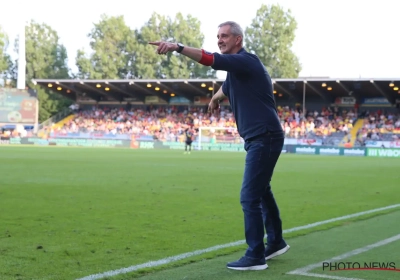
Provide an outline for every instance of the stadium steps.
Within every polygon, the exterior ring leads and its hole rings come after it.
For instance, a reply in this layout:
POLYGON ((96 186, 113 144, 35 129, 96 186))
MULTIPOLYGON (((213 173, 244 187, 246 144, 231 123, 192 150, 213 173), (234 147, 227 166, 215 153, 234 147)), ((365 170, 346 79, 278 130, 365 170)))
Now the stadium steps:
MULTIPOLYGON (((76 115, 72 114, 70 115, 69 115, 63 119, 58 122, 53 124, 52 126, 53 128, 57 128, 61 127, 66 123, 72 120, 72 118, 73 120, 75 116, 76 115)), ((38 136, 40 137, 44 136, 45 131, 43 130, 42 130, 38 132, 38 136)))
POLYGON ((362 128, 364 121, 364 119, 360 118, 362 119, 357 119, 357 120, 350 132, 351 138, 351 142, 350 140, 351 147, 353 147, 356 140, 358 130, 362 128))
POLYGON ((63 126, 66 123, 74 119, 75 115, 73 114, 71 114, 53 125, 54 128, 58 128, 63 126))

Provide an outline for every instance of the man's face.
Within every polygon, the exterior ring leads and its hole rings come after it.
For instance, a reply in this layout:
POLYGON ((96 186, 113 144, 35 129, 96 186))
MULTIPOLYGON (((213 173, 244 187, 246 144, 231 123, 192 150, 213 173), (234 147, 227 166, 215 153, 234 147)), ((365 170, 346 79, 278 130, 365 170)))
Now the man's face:
POLYGON ((230 29, 232 28, 228 25, 227 25, 220 27, 217 36, 218 40, 218 46, 222 54, 232 54, 237 52, 237 49, 240 45, 240 36, 233 35, 230 29))

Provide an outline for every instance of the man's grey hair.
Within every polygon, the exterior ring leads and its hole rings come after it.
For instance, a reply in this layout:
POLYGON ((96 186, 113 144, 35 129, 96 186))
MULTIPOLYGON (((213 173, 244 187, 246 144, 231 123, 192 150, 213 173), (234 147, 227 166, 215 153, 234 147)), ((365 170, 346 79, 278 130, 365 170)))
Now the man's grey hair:
POLYGON ((223 26, 229 25, 231 27, 231 31, 233 35, 238 36, 242 36, 240 37, 244 38, 243 30, 239 24, 233 21, 227 21, 220 24, 219 24, 218 28, 222 27, 223 26))

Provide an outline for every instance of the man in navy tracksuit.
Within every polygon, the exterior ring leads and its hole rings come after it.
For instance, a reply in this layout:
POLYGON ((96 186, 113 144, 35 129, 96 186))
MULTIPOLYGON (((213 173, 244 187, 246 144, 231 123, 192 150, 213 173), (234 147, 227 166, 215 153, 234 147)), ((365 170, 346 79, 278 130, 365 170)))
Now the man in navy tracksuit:
POLYGON ((227 71, 227 77, 222 86, 213 97, 209 105, 209 110, 213 112, 219 108, 219 101, 228 97, 236 121, 239 134, 245 141, 244 147, 247 152, 243 179, 240 200, 244 214, 245 235, 248 248, 245 254, 241 259, 227 264, 227 268, 239 270, 260 270, 268 268, 265 261, 289 251, 289 247, 282 237, 282 224, 278 207, 272 192, 270 183, 275 166, 283 148, 284 140, 284 134, 277 114, 271 79, 266 69, 257 56, 246 51, 243 47, 243 30, 237 23, 229 21, 219 25, 218 36, 218 45, 222 54, 206 52, 202 49, 190 48, 179 43, 155 42, 149 43, 158 46, 157 50, 159 54, 176 51, 206 66, 210 66, 214 69, 227 71), (264 226, 267 233, 267 247, 264 243, 264 226))

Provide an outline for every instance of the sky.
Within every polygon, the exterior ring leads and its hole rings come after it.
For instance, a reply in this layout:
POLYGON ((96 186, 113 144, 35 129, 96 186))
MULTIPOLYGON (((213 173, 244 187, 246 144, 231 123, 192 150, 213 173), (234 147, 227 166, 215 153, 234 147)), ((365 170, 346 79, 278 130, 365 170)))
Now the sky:
MULTIPOLYGON (((0 25, 9 36, 10 44, 8 51, 14 57, 18 57, 13 52, 13 43, 24 23, 32 19, 40 23, 46 23, 58 32, 60 42, 67 48, 69 60, 68 64, 72 71, 76 71, 75 59, 77 50, 82 48, 90 52, 88 34, 103 13, 112 16, 123 15, 128 26, 134 29, 143 26, 153 12, 173 18, 179 12, 185 15, 189 14, 199 19, 201 23, 201 31, 205 36, 204 49, 211 52, 218 52, 216 35, 219 23, 229 20, 237 21, 244 29, 249 26, 262 4, 278 4, 286 10, 290 9, 292 15, 298 24, 292 50, 299 58, 302 68, 299 76, 306 77, 354 78, 400 78, 400 0, 394 0, 346 0, 277 0, 273 1, 251 0, 244 1, 208 0, 197 1, 181 0, 147 0, 143 1, 125 0, 99 0, 95 1, 81 0, 58 1, 50 0, 11 0, 0 11, 0 25)), ((225 73, 218 72, 218 78, 225 78, 225 73)))

